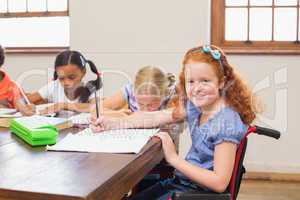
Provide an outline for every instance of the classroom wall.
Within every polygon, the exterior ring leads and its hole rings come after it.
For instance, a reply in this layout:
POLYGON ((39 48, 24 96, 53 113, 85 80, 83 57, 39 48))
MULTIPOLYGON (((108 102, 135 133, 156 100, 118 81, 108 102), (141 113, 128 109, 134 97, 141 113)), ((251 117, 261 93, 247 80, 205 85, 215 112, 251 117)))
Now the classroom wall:
POLYGON ((120 1, 116 0, 106 1, 102 0, 97 2, 89 0, 84 3, 71 2, 71 40, 72 48, 79 49, 83 51, 92 59, 99 63, 101 69, 107 72, 104 88, 104 93, 108 94, 120 88, 127 79, 122 73, 126 73, 132 78, 137 70, 141 67, 148 65, 158 66, 166 71, 176 73, 179 71, 181 58, 186 49, 196 44, 208 41, 208 33, 205 27, 208 27, 208 16, 200 17, 202 12, 207 12, 208 2, 203 6, 197 7, 199 0, 189 0, 190 6, 183 1, 166 0, 162 1, 158 0, 148 1, 142 0, 120 1), (198 23, 204 26, 196 26, 191 19, 199 19, 198 23), (121 81, 110 78, 112 75, 120 77, 121 81), (90 11, 85 15, 81 15, 84 10, 90 11), (78 24, 79 21, 88 23, 78 24), (188 10, 185 14, 182 9, 188 10), (110 72, 116 70, 120 72, 110 72))
POLYGON ((5 62, 3 68, 10 76, 13 79, 17 82, 23 87, 25 91, 35 91, 52 79, 52 72, 54 64, 55 54, 7 54, 5 62))
MULTIPOLYGON (((71 29, 71 48, 81 50, 89 58, 94 61, 104 73, 104 96, 111 95, 125 83, 132 79, 135 72, 141 67, 147 65, 161 66, 166 71, 176 73, 180 70, 180 65, 184 52, 189 48, 199 44, 209 42, 210 28, 210 0, 191 0, 187 1, 177 0, 154 0, 150 1, 144 0, 119 1, 115 0, 85 0, 70 1, 71 29)), ((229 60, 235 65, 242 75, 257 92, 265 106, 265 113, 259 117, 258 123, 282 129, 284 133, 279 142, 262 136, 251 136, 246 161, 247 168, 251 171, 266 171, 300 173, 299 141, 300 137, 297 130, 297 113, 299 109, 298 103, 300 99, 297 89, 300 82, 297 76, 300 72, 298 56, 229 55, 229 60)), ((51 79, 51 72, 46 68, 52 66, 54 61, 54 55, 16 55, 8 55, 7 65, 15 68, 6 68, 14 79, 29 70, 36 70, 37 75, 32 75, 29 82, 22 84, 27 90, 36 90, 39 86, 44 84, 51 79), (46 75, 39 75, 43 69, 46 75)), ((180 154, 184 155, 187 151, 190 144, 190 140, 187 131, 181 135, 180 154)), ((89 74, 89 78, 93 78, 93 75, 89 74)))

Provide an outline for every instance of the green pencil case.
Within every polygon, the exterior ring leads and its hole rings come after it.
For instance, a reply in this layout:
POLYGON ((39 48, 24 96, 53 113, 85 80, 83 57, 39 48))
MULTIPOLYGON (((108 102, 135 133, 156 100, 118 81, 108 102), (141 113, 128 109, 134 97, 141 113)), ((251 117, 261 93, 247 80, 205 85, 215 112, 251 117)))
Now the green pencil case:
POLYGON ((12 120, 10 124, 10 128, 11 132, 29 144, 29 145, 34 146, 48 145, 55 144, 57 138, 58 132, 55 126, 51 125, 46 125, 38 127, 32 128, 27 127, 22 124, 18 123, 16 120, 12 120))

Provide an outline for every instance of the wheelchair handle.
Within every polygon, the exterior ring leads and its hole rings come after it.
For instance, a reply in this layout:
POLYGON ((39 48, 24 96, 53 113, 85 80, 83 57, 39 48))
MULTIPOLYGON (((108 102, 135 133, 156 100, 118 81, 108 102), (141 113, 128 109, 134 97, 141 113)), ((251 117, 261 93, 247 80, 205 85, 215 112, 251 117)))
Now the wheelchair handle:
POLYGON ((260 134, 258 135, 263 135, 275 138, 275 139, 279 139, 281 135, 282 134, 278 131, 273 129, 257 126, 255 126, 255 133, 260 134))

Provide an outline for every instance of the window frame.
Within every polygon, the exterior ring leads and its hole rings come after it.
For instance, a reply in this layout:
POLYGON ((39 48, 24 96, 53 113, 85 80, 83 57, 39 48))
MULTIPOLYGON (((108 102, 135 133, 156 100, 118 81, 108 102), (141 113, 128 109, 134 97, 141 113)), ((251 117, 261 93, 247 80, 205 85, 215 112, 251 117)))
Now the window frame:
MULTIPOLYGON (((57 17, 70 16, 69 13, 70 1, 68 0, 67 9, 66 11, 45 11, 39 12, 35 11, 31 12, 30 11, 22 12, 12 12, 0 13, 0 18, 19 18, 40 17, 57 17)), ((22 53, 29 54, 34 54, 39 53, 37 54, 57 53, 61 52, 61 51, 70 49, 70 46, 59 46, 55 47, 51 46, 37 47, 33 47, 27 46, 29 47, 7 47, 5 48, 5 52, 9 54, 17 54, 19 53, 24 54, 22 53)))
MULTIPOLYGON (((298 34, 297 36, 297 41, 225 41, 225 0, 212 0, 211 3, 211 44, 218 46, 223 49, 226 53, 235 54, 292 54, 290 55, 296 54, 300 54, 300 43, 298 34)), ((297 30, 299 29, 299 7, 297 12, 297 30)), ((248 13, 248 28, 249 26, 249 11, 248 13)), ((299 0, 297 0, 297 4, 298 8, 299 6, 299 0)))

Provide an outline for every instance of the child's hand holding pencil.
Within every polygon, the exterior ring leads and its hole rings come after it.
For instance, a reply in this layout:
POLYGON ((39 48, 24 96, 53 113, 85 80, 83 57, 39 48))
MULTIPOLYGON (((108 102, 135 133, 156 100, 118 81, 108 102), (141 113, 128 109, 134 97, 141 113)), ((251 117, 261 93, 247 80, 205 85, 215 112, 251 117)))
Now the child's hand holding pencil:
POLYGON ((17 109, 23 114, 21 115, 30 116, 36 114, 36 108, 34 104, 31 104, 31 103, 24 92, 22 88, 15 82, 15 83, 19 89, 19 90, 21 94, 21 96, 18 100, 17 98, 16 105, 17 109))

